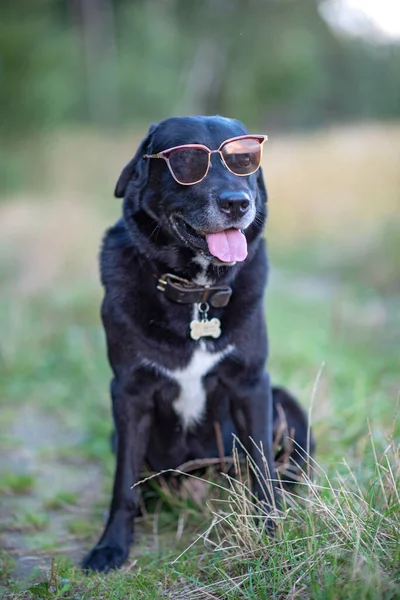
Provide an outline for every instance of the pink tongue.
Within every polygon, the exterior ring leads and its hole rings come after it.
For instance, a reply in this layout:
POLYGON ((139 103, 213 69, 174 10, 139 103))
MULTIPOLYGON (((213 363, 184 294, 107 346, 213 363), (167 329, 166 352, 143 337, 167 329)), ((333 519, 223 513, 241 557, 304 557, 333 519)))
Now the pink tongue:
POLYGON ((206 239, 210 253, 221 261, 224 262, 240 262, 246 259, 247 253, 247 241, 245 236, 237 229, 231 229, 216 233, 206 235, 206 239))

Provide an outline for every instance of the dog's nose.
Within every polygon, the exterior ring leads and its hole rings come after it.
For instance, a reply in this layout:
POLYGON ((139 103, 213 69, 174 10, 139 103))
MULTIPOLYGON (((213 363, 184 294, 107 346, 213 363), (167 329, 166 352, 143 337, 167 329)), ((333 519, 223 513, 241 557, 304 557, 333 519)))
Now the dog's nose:
POLYGON ((244 215, 248 211, 250 204, 250 197, 246 192, 242 191, 225 191, 220 194, 218 200, 219 206, 221 211, 226 214, 234 218, 234 219, 238 219, 244 215))

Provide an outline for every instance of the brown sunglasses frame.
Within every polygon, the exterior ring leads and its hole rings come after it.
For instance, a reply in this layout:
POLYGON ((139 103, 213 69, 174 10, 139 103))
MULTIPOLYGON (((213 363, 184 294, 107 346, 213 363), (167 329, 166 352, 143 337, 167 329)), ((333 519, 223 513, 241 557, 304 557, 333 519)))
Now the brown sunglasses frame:
POLYGON ((166 161, 168 167, 171 174, 175 181, 181 185, 194 185, 201 182, 207 175, 209 171, 211 159, 211 155, 217 153, 219 154, 222 162, 227 169, 229 171, 235 175, 241 177, 248 176, 255 173, 260 168, 262 159, 263 145, 268 139, 268 135, 242 135, 224 141, 217 150, 212 150, 202 144, 185 144, 169 148, 156 154, 148 155, 144 155, 143 158, 160 158, 166 161), (178 150, 188 148, 201 149, 207 152, 208 156, 208 162, 206 171, 203 177, 195 182, 185 183, 178 180, 175 175, 170 164, 169 155, 174 151, 178 150), (241 140, 244 139, 253 139, 259 141, 260 145, 260 162, 255 170, 245 174, 240 174, 236 173, 229 168, 225 161, 222 151, 227 144, 232 142, 241 140))

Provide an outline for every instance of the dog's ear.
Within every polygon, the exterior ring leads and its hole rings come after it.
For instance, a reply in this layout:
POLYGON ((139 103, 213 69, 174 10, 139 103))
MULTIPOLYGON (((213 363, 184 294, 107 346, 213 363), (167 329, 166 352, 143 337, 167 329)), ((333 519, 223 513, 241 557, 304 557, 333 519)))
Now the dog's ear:
POLYGON ((263 175, 262 168, 260 167, 257 173, 257 184, 258 192, 263 204, 267 204, 268 196, 267 192, 263 175))
POLYGON ((142 158, 146 154, 151 154, 151 148, 152 136, 158 125, 153 124, 150 127, 147 135, 140 144, 136 153, 129 163, 123 169, 115 187, 114 195, 118 198, 124 198, 128 185, 131 181, 135 181, 136 185, 140 187, 146 183, 148 174, 149 161, 142 158))

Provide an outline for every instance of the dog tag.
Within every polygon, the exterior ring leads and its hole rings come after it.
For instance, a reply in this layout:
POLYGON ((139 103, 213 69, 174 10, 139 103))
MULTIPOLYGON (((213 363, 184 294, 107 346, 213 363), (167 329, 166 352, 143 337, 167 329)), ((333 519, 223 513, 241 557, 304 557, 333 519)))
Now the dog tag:
POLYGON ((196 320, 192 320, 190 324, 190 335, 193 340, 197 340, 203 337, 211 337, 216 338, 220 337, 221 333, 221 324, 219 318, 212 318, 211 320, 205 319, 200 321, 196 320))

